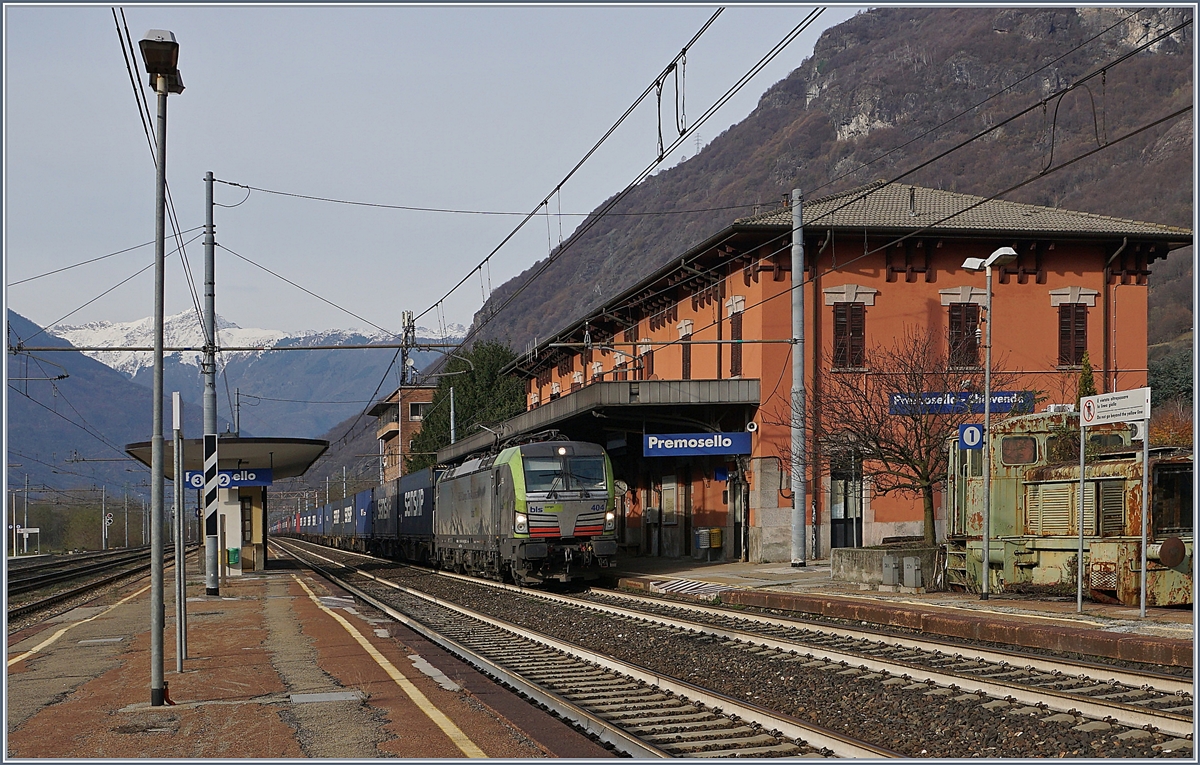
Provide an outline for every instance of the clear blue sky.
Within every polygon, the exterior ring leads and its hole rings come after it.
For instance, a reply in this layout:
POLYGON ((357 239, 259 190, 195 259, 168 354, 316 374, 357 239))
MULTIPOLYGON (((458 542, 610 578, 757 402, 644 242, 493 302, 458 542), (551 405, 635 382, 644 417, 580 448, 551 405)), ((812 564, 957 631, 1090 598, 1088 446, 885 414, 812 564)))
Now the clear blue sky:
MULTIPOLYGON (((123 9, 134 45, 149 28, 171 29, 177 37, 185 92, 168 98, 168 179, 181 229, 197 228, 204 222, 203 175, 211 170, 218 179, 299 194, 405 206, 525 212, 539 203, 708 20, 715 6, 619 7, 164 7, 134 4, 123 9)), ((42 325, 54 322, 152 262, 152 246, 22 284, 13 283, 154 239, 154 166, 109 7, 5 6, 5 257, 8 306, 42 325)), ((401 310, 423 311, 506 237, 520 218, 399 211, 329 204, 254 192, 238 208, 216 208, 217 242, 387 329, 398 330, 401 310)), ((727 8, 687 55, 684 94, 688 122, 697 118, 808 14, 811 5, 727 8)), ((217 249, 217 312, 241 326, 287 330, 364 327, 362 322, 217 249)), ((551 203, 550 239, 569 234, 587 212, 630 182, 657 154, 657 107, 650 97, 551 203)), ((760 94, 810 56, 819 32, 855 14, 854 8, 831 8, 699 131, 701 146, 752 111, 760 94)), ((152 268, 64 320, 65 324, 145 318, 153 311, 152 268)), ((547 222, 539 219, 502 249, 489 270, 495 287, 548 252, 547 222)), ((483 299, 477 278, 446 302, 445 319, 467 325, 483 299)), ((167 314, 192 305, 178 258, 167 261, 167 314)), ((198 238, 185 249, 202 296, 203 248, 198 238)), ((231 206, 243 200, 245 191, 217 184, 216 202, 231 206)), ((663 121, 669 130, 675 111, 673 78, 664 90, 663 121)), ((666 158, 666 168, 695 153, 695 139, 666 158)), ((146 83, 139 54, 135 62, 139 87, 146 83)))

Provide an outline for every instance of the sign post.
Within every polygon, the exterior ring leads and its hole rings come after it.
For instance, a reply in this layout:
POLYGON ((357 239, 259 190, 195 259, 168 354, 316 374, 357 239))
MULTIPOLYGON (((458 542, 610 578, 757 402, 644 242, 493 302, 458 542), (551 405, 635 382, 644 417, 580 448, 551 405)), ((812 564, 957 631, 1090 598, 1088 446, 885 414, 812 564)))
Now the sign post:
POLYGON ((1096 425, 1117 422, 1143 422, 1143 448, 1140 577, 1140 616, 1145 618, 1147 593, 1147 565, 1149 476, 1149 423, 1151 403, 1151 388, 1146 387, 1093 396, 1083 397, 1080 402, 1080 481, 1078 506, 1079 516, 1077 611, 1082 612, 1084 534, 1085 454, 1085 428, 1096 425))

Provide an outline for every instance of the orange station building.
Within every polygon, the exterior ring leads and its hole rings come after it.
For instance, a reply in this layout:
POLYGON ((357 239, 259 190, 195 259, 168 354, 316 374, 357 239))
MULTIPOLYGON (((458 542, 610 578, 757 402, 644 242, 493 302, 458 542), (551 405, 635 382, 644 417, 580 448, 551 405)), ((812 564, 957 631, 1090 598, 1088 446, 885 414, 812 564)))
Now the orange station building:
MULTIPOLYGON (((633 554, 769 562, 791 560, 792 506, 789 475, 791 359, 792 211, 788 208, 739 220, 520 358, 512 369, 527 378, 527 411, 497 427, 503 438, 549 430, 607 446, 619 481, 618 542, 633 554), (648 436, 737 434, 737 453, 676 456, 647 455, 648 436)), ((873 351, 890 346, 908 330, 931 330, 964 356, 959 363, 978 369, 985 358, 975 333, 985 319, 985 276, 962 268, 967 257, 985 258, 1001 246, 1013 247, 1019 257, 993 272, 993 365, 1014 380, 1012 389, 1036 391, 1040 407, 1074 402, 1081 358, 1087 350, 1101 393, 1147 385, 1147 284, 1151 263, 1192 242, 1190 230, 1065 210, 998 201, 945 191, 881 182, 803 204, 806 389, 810 401, 828 375, 871 369, 873 351)), ((875 493, 870 472, 834 467, 811 441, 808 446, 809 558, 826 558, 830 548, 877 545, 887 538, 921 535, 923 510, 919 495, 875 493)), ((495 436, 480 431, 438 452, 439 462, 452 462, 493 445, 495 436)), ((935 500, 937 538, 944 538, 945 498, 935 500)))

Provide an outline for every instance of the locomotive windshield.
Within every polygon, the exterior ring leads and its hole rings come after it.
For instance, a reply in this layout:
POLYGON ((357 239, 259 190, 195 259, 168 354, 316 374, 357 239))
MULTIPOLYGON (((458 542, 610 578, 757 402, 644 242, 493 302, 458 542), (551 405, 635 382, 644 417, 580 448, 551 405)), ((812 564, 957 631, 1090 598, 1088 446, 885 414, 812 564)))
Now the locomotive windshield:
POLYGON ((599 456, 549 457, 527 457, 524 460, 526 492, 537 492, 595 490, 602 490, 606 488, 604 458, 599 456))

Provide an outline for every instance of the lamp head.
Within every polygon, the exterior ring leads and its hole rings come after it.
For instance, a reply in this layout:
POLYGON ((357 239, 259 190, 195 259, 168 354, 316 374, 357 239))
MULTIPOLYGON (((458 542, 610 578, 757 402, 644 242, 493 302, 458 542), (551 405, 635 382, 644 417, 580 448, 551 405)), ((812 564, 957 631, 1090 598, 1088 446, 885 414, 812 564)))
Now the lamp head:
POLYGON ((998 248, 988 258, 985 265, 990 266, 1000 266, 1007 265, 1015 261, 1017 257, 1016 251, 1011 247, 1006 246, 998 248))
POLYGON ((173 33, 168 30, 149 30, 139 42, 146 71, 150 76, 150 87, 156 87, 156 77, 163 76, 167 78, 167 89, 169 93, 181 93, 184 88, 177 66, 179 46, 173 33))
POLYGON ((989 267, 1008 265, 1016 260, 1017 254, 1013 248, 1005 246, 997 249, 986 259, 973 257, 965 259, 963 266, 964 269, 974 272, 982 271, 989 267))

